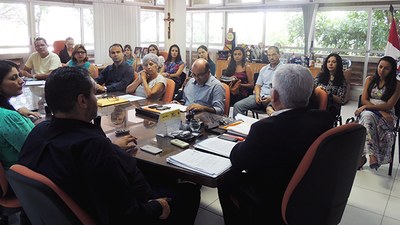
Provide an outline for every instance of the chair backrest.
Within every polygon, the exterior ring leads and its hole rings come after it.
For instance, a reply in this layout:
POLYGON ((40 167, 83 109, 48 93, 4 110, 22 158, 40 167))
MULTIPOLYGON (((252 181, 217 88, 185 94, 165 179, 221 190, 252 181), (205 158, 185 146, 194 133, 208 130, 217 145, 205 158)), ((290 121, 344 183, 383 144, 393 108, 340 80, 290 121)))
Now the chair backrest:
POLYGON ((174 96, 175 84, 175 83, 172 79, 168 79, 167 77, 166 81, 167 79, 167 84, 165 90, 165 92, 163 96, 162 101, 168 103, 172 101, 174 96))
POLYGON ((351 123, 330 129, 318 137, 309 148, 298 166, 287 187, 282 202, 282 217, 286 223, 291 225, 296 224, 318 225, 323 224, 327 225, 334 224, 339 224, 345 208, 352 186, 362 152, 364 147, 366 136, 366 130, 364 126, 355 123, 351 123), (336 164, 331 163, 336 161, 336 164))
POLYGON ((317 99, 315 99, 318 104, 318 109, 325 110, 327 110, 328 102, 328 96, 327 92, 320 87, 318 87, 314 89, 314 97, 317 99))
POLYGON ((56 40, 58 41, 54 41, 53 46, 53 52, 57 54, 59 54, 60 51, 65 48, 65 40, 56 40))
POLYGON ((224 83, 221 82, 221 83, 223 86, 225 90, 225 100, 224 115, 229 116, 230 106, 230 89, 228 85, 224 83))
POLYGON ((1 191, 0 196, 0 198, 5 196, 7 194, 8 190, 8 182, 6 176, 5 171, 3 167, 1 161, 0 164, 0 193, 1 191))
POLYGON ((167 60, 168 56, 168 52, 164 51, 159 51, 159 55, 163 57, 164 57, 165 60, 167 60))
POLYGON ((14 164, 7 173, 8 180, 27 215, 32 224, 47 224, 70 225, 80 224, 89 225, 96 224, 87 213, 73 200, 62 190, 48 178, 22 165, 14 164))

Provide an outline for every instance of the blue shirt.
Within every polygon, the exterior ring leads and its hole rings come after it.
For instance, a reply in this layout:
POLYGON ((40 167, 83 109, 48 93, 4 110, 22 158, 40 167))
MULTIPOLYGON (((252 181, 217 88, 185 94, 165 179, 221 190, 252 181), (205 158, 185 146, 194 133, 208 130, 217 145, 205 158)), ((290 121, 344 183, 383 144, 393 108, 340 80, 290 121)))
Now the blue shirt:
POLYGON ((190 105, 194 103, 214 108, 217 114, 221 115, 224 113, 225 99, 225 90, 221 83, 214 76, 210 76, 204 85, 200 85, 196 82, 194 78, 190 79, 184 89, 184 93, 183 98, 186 106, 190 105))
POLYGON ((260 97, 264 96, 269 95, 271 94, 272 80, 275 73, 275 70, 281 65, 283 65, 280 61, 279 64, 277 64, 273 69, 269 64, 265 66, 260 70, 258 78, 256 82, 256 85, 260 85, 261 86, 260 97))
POLYGON ((119 91, 125 92, 126 91, 126 87, 133 81, 134 75, 133 67, 124 62, 121 63, 121 64, 117 66, 114 64, 108 66, 100 73, 99 77, 95 79, 97 83, 101 85, 105 84, 108 92, 112 92, 119 91))

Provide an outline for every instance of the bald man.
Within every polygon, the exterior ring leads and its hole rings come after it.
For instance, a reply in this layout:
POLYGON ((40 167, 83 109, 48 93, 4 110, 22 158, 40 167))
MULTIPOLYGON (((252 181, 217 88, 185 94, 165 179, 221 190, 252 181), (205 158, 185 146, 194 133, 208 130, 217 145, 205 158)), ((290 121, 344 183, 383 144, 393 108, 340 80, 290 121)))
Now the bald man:
POLYGON ((209 63, 204 59, 200 58, 195 61, 192 66, 191 71, 192 78, 188 82, 184 89, 183 99, 184 103, 187 107, 188 111, 202 112, 203 111, 214 113, 221 115, 224 113, 225 99, 225 92, 224 88, 220 82, 213 76, 211 76, 209 63))

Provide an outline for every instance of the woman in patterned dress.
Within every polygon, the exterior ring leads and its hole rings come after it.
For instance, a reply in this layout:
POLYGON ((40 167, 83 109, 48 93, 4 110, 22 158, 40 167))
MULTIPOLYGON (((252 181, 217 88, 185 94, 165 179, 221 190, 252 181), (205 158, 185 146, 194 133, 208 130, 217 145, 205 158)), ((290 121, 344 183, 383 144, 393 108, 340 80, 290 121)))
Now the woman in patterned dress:
POLYGON ((375 75, 367 77, 361 99, 362 106, 355 111, 359 123, 363 125, 367 129, 367 133, 363 156, 360 162, 360 168, 367 161, 365 155, 369 155, 370 169, 378 169, 383 164, 391 163, 391 148, 394 142, 394 134, 393 129, 396 122, 395 110, 394 108, 400 96, 400 82, 396 78, 396 62, 391 56, 385 56, 379 60, 375 75))
POLYGON ((340 110, 341 106, 344 102, 345 96, 346 96, 347 84, 344 76, 342 59, 339 55, 335 53, 331 53, 331 54, 327 56, 323 64, 322 70, 317 76, 314 81, 315 87, 320 87, 328 93, 330 101, 329 100, 328 110, 335 116, 340 115, 340 110))
POLYGON ((167 78, 174 80, 175 84, 175 89, 174 93, 177 93, 178 90, 182 85, 186 77, 182 78, 181 77, 185 65, 181 58, 180 49, 178 45, 174 44, 169 49, 167 60, 165 61, 164 66, 161 70, 161 75, 167 78))

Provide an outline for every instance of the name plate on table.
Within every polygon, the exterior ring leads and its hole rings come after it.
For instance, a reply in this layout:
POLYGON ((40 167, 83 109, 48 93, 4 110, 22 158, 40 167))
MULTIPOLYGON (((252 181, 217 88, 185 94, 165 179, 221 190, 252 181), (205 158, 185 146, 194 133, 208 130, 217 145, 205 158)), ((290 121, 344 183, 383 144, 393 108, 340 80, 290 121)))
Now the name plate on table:
POLYGON ((181 124, 180 111, 177 109, 173 109, 172 111, 168 111, 160 113, 156 129, 157 130, 157 134, 160 135, 164 136, 174 131, 179 130, 181 124))
POLYGON ((167 113, 172 112, 177 110, 179 114, 180 111, 186 111, 186 106, 184 106, 177 104, 169 104, 161 105, 154 104, 150 105, 141 107, 135 109, 137 114, 139 115, 143 115, 154 119, 159 119, 159 118, 161 114, 165 114, 166 117, 168 115, 164 113, 167 113))

